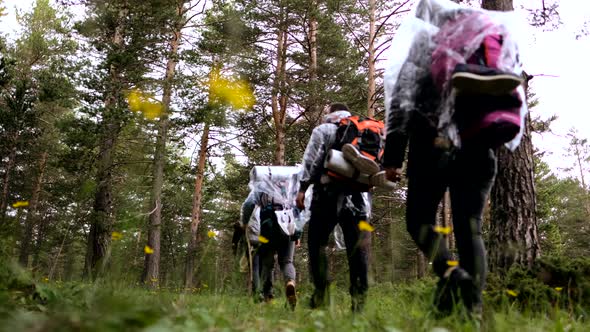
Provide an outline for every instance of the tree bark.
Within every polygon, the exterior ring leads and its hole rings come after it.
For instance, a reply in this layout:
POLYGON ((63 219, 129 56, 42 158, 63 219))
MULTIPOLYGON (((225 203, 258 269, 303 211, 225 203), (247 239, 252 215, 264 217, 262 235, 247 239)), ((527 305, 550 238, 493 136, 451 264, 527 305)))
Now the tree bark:
MULTIPOLYGON (((504 271, 514 264, 519 264, 531 267, 534 260, 541 254, 537 229, 536 206, 536 195, 534 185, 533 164, 533 147, 531 139, 531 122, 530 115, 525 118, 524 134, 520 145, 512 154, 504 147, 497 149, 498 169, 496 181, 491 193, 491 214, 489 247, 489 265, 491 271, 504 271)), ((513 9, 512 0, 482 0, 482 9, 505 11, 513 9)), ((525 91, 529 88, 525 82, 525 91)))
MULTIPOLYGON (((120 70, 114 63, 109 68, 110 84, 106 93, 104 117, 101 125, 102 129, 98 159, 96 182, 97 186, 91 219, 91 225, 88 239, 84 273, 85 278, 96 279, 102 271, 106 263, 106 259, 109 255, 112 226, 112 175, 116 142, 122 125, 119 115, 120 107, 119 103, 121 91, 121 83, 120 70)), ((123 33, 124 27, 123 21, 127 13, 127 9, 119 9, 118 20, 112 39, 113 44, 118 47, 122 47, 124 39, 123 33)))
POLYGON ((376 13, 376 0, 369 0, 369 19, 368 54, 368 74, 367 109, 367 117, 374 117, 375 111, 375 106, 376 85, 375 52, 376 30, 375 23, 376 25, 375 11, 376 13))
POLYGON ((32 194, 30 199, 23 232, 21 240, 19 259, 19 263, 24 267, 28 267, 28 264, 31 247, 33 243, 33 230, 37 224, 38 217, 37 210, 40 194, 42 189, 43 179, 48 157, 48 151, 43 151, 40 155, 37 174, 33 188, 32 194))
POLYGON ((274 165, 285 165, 285 133, 287 97, 286 90, 286 54, 288 42, 286 16, 288 15, 282 7, 279 14, 280 20, 277 29, 277 49, 275 74, 271 99, 271 106, 275 129, 275 148, 274 165))
POLYGON ((190 236, 187 253, 185 268, 185 288, 190 289, 194 283, 193 278, 196 252, 198 241, 197 235, 198 227, 201 221, 201 215, 202 211, 201 207, 202 197, 202 191, 207 155, 209 136, 209 124, 206 123, 204 127, 201 139, 201 143, 199 153, 199 157, 195 181, 190 228, 190 236))
POLYGON ((174 78, 177 61, 178 50, 182 36, 181 31, 182 27, 181 23, 184 3, 182 1, 177 8, 177 22, 172 33, 172 37, 169 44, 169 52, 164 79, 162 105, 163 103, 163 111, 159 121, 158 133, 155 150, 153 165, 153 178, 149 219, 149 225, 147 245, 153 249, 153 253, 145 255, 144 269, 142 275, 142 282, 152 288, 157 288, 159 284, 159 277, 161 234, 161 221, 162 206, 161 197, 164 179, 164 167, 166 163, 166 149, 168 129, 169 123, 168 114, 170 107, 172 91, 172 82, 174 78))
POLYGON ((7 162, 4 169, 5 173, 4 174, 2 192, 2 196, 0 200, 0 219, 4 221, 8 205, 8 199, 10 183, 10 179, 12 171, 15 165, 16 160, 17 144, 19 133, 15 133, 12 137, 12 146, 9 153, 7 162))
POLYGON ((513 6, 513 1, 511 0, 482 0, 482 7, 483 9, 500 11, 510 11, 514 9, 513 6))

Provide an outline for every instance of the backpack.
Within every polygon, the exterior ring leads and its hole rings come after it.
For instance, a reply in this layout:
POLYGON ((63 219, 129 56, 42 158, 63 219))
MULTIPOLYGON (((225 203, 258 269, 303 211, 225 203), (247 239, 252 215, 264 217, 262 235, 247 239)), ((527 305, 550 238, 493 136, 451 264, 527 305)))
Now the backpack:
POLYGON ((518 93, 514 93, 502 96, 470 95, 457 95, 455 102, 455 110, 454 119, 457 125, 461 139, 464 145, 473 145, 475 144, 491 148, 496 148, 514 139, 519 133, 521 129, 523 119, 521 115, 521 110, 522 102, 518 93))
MULTIPOLYGON (((340 120, 337 124, 336 137, 334 143, 329 150, 335 150, 340 151, 345 144, 352 144, 364 156, 380 164, 383 155, 384 139, 384 123, 369 117, 350 116, 340 120)), ((349 189, 356 191, 368 191, 372 186, 355 180, 358 176, 350 178, 329 169, 328 168, 327 173, 332 182, 341 182, 349 189)))

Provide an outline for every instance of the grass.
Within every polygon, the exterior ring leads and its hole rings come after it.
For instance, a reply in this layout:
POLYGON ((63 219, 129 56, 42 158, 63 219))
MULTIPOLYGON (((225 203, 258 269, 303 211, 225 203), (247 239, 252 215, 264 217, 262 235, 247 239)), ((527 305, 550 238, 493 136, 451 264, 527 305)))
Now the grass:
MULTIPOLYGON (((280 296, 271 304, 256 304, 242 290, 236 289, 217 293, 211 289, 192 294, 182 293, 165 290, 151 291, 126 285, 106 282, 93 284, 36 282, 22 274, 10 277, 2 276, 0 291, 0 330, 5 331, 232 331, 467 331, 477 330, 472 322, 463 320, 458 313, 437 321, 429 311, 433 280, 427 280, 398 285, 384 284, 371 286, 365 313, 353 316, 350 311, 350 301, 346 291, 348 285, 334 285, 331 292, 332 298, 331 305, 324 310, 311 310, 306 307, 309 289, 299 289, 299 304, 294 313, 286 308, 284 297, 280 296)), ((556 309, 540 312, 531 307, 518 311, 508 295, 501 303, 486 307, 481 331, 590 331, 590 325, 582 319, 573 317, 561 309, 556 309)))

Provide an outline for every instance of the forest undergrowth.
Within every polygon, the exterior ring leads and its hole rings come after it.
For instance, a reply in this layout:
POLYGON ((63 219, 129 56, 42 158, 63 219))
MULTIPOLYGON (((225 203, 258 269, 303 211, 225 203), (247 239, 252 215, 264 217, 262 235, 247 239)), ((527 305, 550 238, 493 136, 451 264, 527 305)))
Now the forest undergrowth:
POLYGON ((148 290, 137 285, 131 286, 127 283, 104 280, 92 283, 50 281, 44 278, 37 280, 13 263, 5 263, 0 269, 0 330, 5 331, 271 331, 472 331, 587 331, 590 327, 587 321, 586 304, 582 294, 572 295, 582 287, 570 285, 563 288, 545 285, 517 270, 492 281, 484 295, 486 304, 481 326, 466 319, 460 311, 442 319, 436 318, 431 309, 434 279, 428 278, 423 280, 397 284, 372 284, 364 314, 351 315, 347 285, 336 282, 331 286, 331 304, 323 310, 310 310, 307 304, 311 290, 308 284, 299 287, 299 302, 295 311, 288 310, 280 288, 276 289, 277 297, 272 303, 255 303, 242 286, 236 284, 219 291, 204 286, 197 290, 184 292, 179 289, 148 290), (517 278, 521 281, 516 283, 510 278, 517 278))

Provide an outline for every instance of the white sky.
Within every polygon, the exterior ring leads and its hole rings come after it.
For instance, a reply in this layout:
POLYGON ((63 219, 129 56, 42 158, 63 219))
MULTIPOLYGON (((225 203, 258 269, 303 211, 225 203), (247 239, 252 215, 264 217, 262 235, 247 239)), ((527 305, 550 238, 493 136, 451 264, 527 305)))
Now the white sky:
MULTIPOLYGON (((565 149, 568 145, 568 141, 565 136, 570 128, 574 127, 578 129, 580 137, 590 138, 590 88, 590 36, 584 36, 577 41, 575 37, 582 29, 586 21, 590 28, 590 1, 584 0, 559 0, 559 13, 563 24, 553 31, 546 31, 531 28, 529 33, 530 39, 526 49, 524 61, 525 69, 529 74, 539 74, 554 75, 559 77, 538 76, 531 81, 531 86, 539 100, 539 104, 532 112, 546 118, 554 114, 559 117, 552 125, 552 133, 534 136, 534 144, 540 149, 549 152, 545 158, 555 172, 561 168, 570 167, 573 163, 573 159, 564 157, 565 149)), ((4 4, 7 9, 8 15, 0 19, 0 32, 9 36, 18 28, 15 17, 15 8, 22 10, 28 10, 34 0, 5 0, 4 4)), ((517 11, 523 14, 523 20, 527 20, 527 12, 522 7, 530 8, 536 6, 541 7, 541 0, 514 0, 514 5, 517 11)))

